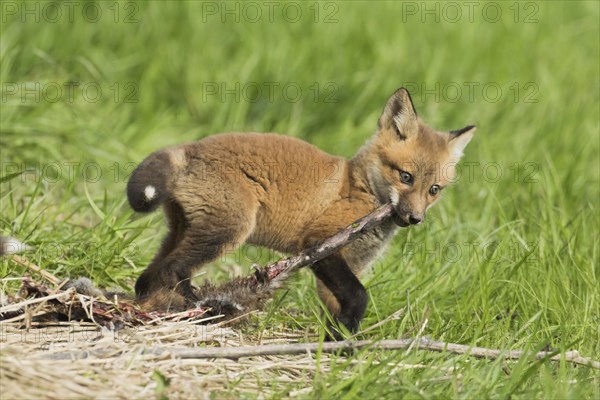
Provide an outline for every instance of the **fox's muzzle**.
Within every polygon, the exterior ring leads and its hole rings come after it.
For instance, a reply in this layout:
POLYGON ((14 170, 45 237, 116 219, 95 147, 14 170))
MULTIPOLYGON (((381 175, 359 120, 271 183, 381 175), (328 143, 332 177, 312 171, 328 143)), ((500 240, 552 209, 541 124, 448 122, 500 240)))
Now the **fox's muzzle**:
POLYGON ((396 209, 393 218, 394 223, 401 227, 406 227, 411 225, 415 225, 419 224, 423 222, 425 218, 425 213, 415 213, 411 211, 407 211, 403 209, 396 209))

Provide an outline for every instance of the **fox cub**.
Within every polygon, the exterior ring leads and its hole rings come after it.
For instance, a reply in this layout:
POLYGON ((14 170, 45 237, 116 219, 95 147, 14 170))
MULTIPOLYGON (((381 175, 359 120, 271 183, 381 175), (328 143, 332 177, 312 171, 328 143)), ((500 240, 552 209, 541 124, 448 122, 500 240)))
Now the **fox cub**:
POLYGON ((336 321, 354 332, 365 313, 368 295, 358 278, 383 251, 398 228, 423 223, 427 209, 438 200, 443 189, 453 178, 454 168, 475 131, 474 125, 448 132, 437 131, 424 124, 417 115, 408 91, 401 87, 389 99, 378 122, 375 134, 350 160, 327 154, 314 146, 298 139, 273 134, 237 133, 214 135, 196 142, 163 149, 148 156, 131 175, 127 188, 129 202, 136 212, 151 212, 162 204, 170 228, 158 253, 136 282, 135 288, 137 299, 144 300, 169 290, 184 299, 194 299, 194 293, 190 281, 195 268, 218 258, 226 249, 245 243, 266 247, 285 253, 296 253, 327 238, 384 203, 391 202, 397 211, 392 218, 335 254, 316 263, 311 268, 317 278, 318 294, 336 321))

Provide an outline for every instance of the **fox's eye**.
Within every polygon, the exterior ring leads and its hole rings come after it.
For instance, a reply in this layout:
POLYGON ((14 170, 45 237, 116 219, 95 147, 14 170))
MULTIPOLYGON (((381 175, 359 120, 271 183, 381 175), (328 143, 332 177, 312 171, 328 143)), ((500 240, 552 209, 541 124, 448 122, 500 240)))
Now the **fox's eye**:
POLYGON ((412 184, 413 180, 413 176, 409 173, 405 171, 399 171, 400 175, 400 179, 402 183, 408 184, 412 184))
POLYGON ((431 196, 435 196, 440 192, 441 188, 439 185, 434 185, 429 188, 429 193, 431 196))

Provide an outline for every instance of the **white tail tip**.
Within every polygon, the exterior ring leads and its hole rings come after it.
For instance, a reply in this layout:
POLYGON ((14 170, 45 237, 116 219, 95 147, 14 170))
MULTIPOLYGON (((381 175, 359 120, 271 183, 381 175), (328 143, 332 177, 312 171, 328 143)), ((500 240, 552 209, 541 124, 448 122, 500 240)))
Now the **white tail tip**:
POLYGON ((156 195, 156 190, 154 186, 150 185, 148 185, 144 190, 144 195, 147 201, 153 200, 156 195))

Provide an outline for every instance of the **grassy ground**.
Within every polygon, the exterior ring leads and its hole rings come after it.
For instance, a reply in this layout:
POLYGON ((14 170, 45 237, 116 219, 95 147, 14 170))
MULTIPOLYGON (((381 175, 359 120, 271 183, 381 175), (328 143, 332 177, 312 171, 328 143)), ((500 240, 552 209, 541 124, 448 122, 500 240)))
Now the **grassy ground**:
MULTIPOLYGON (((372 339, 410 337, 418 332, 440 340, 504 349, 579 349, 580 353, 600 359, 599 180, 599 4, 595 2, 511 2, 483 3, 361 2, 281 3, 157 2, 79 3, 57 10, 50 2, 3 2, 0 44, 2 185, 0 195, 0 234, 14 236, 36 247, 27 257, 59 277, 87 275, 99 284, 129 289, 153 255, 163 231, 161 215, 135 216, 125 203, 124 186, 131 168, 153 150, 220 132, 236 130, 274 131, 303 138, 330 152, 349 157, 370 136, 387 97, 400 85, 410 88, 418 111, 429 124, 440 129, 456 129, 473 122, 480 127, 463 160, 461 178, 430 213, 425 226, 403 230, 366 280, 371 299, 363 329, 402 309, 404 314, 361 336, 372 339)), ((491 361, 422 352, 363 352, 348 359, 339 357, 293 381, 256 382, 254 393, 240 391, 244 379, 258 379, 252 374, 225 384, 214 396, 258 395, 278 397, 298 393, 306 397, 336 397, 591 398, 600 398, 600 374, 568 363, 491 361), (394 369, 400 363, 425 365, 414 369, 394 369), (450 375, 439 371, 453 366, 450 375)), ((312 292, 313 278, 305 271, 241 332, 248 337, 288 329, 317 331, 320 306, 312 292)), ((222 280, 232 273, 247 273, 250 264, 278 256, 247 248, 210 266, 209 279, 222 280)), ((1 277, 20 277, 25 271, 5 260, 0 263, 1 277)), ((6 280, 4 291, 14 290, 16 285, 6 280)))

